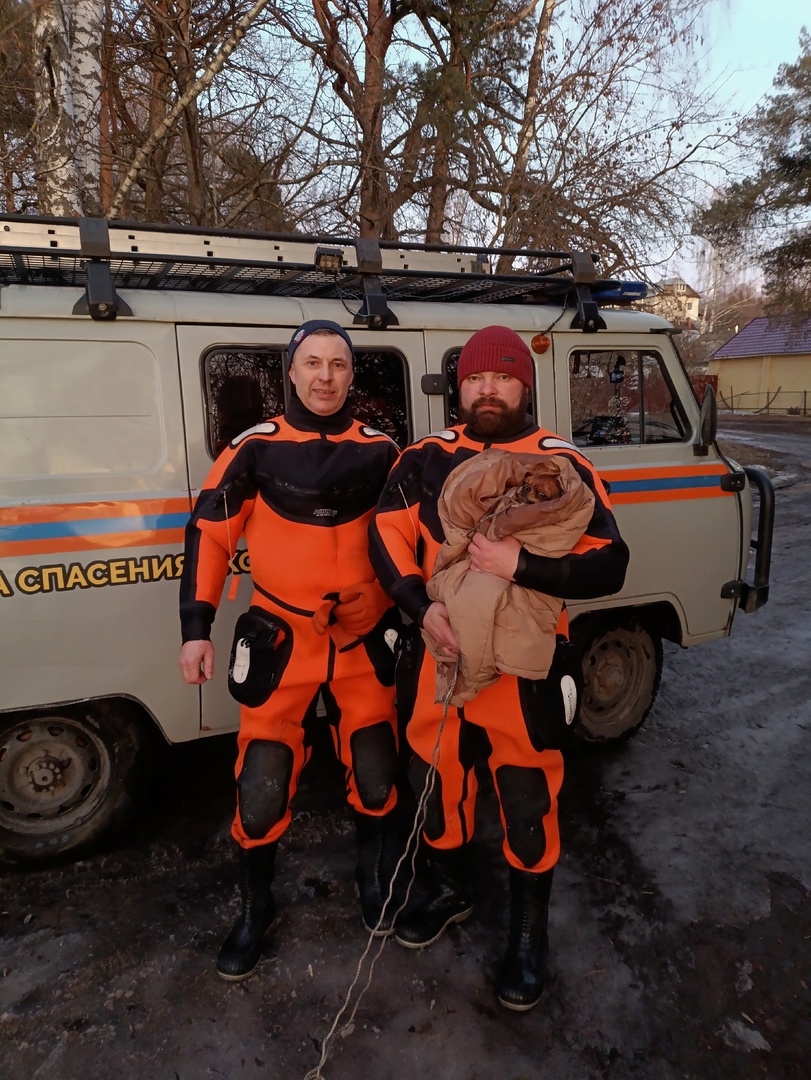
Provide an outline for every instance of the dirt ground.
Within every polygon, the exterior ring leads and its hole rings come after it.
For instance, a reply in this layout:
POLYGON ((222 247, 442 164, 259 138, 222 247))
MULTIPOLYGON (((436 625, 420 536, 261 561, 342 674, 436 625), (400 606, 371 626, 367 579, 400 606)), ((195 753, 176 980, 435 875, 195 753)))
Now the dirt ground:
POLYGON ((724 435, 737 461, 769 465, 778 485, 770 603, 760 612, 737 618, 732 637, 687 651, 665 644, 665 671, 657 702, 640 734, 625 747, 571 761, 561 802, 563 849, 551 910, 552 983, 540 1006, 525 1015, 500 1009, 492 987, 505 936, 507 888, 491 791, 485 790, 474 848, 476 909, 472 918, 422 953, 386 943, 355 1014, 351 1005, 340 1017, 320 1072, 321 1043, 342 1007, 367 942, 354 897, 351 830, 335 768, 323 755, 312 763, 298 800, 296 818, 281 844, 277 893, 282 917, 255 977, 229 986, 213 973, 217 949, 236 912, 235 863, 228 833, 233 801, 233 738, 223 737, 172 752, 156 802, 135 828, 100 855, 46 870, 6 871, 0 878, 0 1077, 4 1080, 204 1080, 303 1080, 310 1071, 326 1080, 433 1078, 440 1080, 807 1080, 811 1058, 811 841, 811 624, 807 612, 811 570, 811 428, 793 425, 802 437, 795 454, 764 452, 735 438, 734 422, 724 435))

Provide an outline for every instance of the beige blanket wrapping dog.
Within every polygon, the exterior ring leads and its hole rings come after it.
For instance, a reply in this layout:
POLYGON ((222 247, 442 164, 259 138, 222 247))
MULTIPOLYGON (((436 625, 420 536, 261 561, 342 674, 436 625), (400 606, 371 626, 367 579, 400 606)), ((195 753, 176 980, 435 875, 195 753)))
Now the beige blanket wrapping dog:
MULTIPOLYGON (((429 598, 446 604, 452 628, 461 647, 461 666, 450 704, 460 706, 505 673, 536 680, 547 676, 555 646, 555 633, 563 601, 492 575, 471 570, 467 547, 476 531, 493 541, 512 534, 529 552, 558 558, 570 552, 586 529, 593 513, 594 497, 569 460, 560 455, 517 454, 491 447, 455 468, 446 480, 437 506, 446 536, 427 587, 429 598)), ((423 638, 437 662, 437 702, 444 701, 454 677, 455 664, 442 657, 432 636, 423 629, 423 638)))

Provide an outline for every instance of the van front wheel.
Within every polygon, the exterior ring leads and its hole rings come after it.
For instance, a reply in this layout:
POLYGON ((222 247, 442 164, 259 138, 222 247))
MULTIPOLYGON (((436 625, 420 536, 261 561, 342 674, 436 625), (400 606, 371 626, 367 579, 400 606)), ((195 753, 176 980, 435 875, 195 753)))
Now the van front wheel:
POLYGON ((61 707, 36 715, 0 717, 0 852, 5 862, 40 864, 69 853, 72 857, 85 852, 130 820, 145 773, 146 742, 141 724, 111 702, 87 702, 81 706, 61 707))
POLYGON ((607 745, 627 740, 641 727, 655 700, 662 672, 662 638, 634 616, 604 617, 583 617, 572 624, 572 640, 581 652, 584 683, 580 712, 572 727, 581 743, 607 745))

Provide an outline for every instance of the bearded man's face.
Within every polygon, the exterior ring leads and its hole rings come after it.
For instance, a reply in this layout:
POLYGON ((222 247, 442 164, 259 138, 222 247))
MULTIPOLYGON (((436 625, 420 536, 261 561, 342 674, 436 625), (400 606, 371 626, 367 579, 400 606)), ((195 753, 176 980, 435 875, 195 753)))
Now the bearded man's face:
POLYGON ((513 376, 499 372, 482 372, 469 375, 460 385, 460 419, 478 436, 505 437, 521 430, 526 425, 526 420, 529 392, 523 382, 513 376))

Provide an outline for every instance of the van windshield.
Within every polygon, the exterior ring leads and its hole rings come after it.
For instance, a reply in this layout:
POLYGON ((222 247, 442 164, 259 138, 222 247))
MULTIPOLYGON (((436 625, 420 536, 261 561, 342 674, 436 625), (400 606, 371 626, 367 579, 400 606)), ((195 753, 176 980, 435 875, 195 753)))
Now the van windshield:
POLYGON ((576 350, 569 356, 572 438, 576 446, 587 447, 662 443, 686 441, 688 433, 687 420, 672 387, 661 356, 651 350, 595 351, 576 350))

